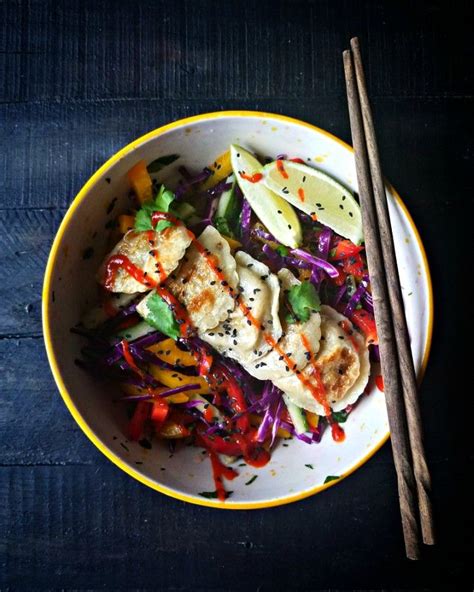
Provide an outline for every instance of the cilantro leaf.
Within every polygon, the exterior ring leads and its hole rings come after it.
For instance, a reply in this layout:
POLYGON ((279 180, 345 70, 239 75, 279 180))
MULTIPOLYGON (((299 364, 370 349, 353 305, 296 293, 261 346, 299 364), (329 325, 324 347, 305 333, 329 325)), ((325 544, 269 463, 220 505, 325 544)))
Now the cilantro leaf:
POLYGON ((341 477, 339 476, 328 475, 328 477, 327 475, 324 481, 324 484, 328 483, 332 481, 337 480, 341 477))
MULTIPOLYGON (((144 203, 136 215, 135 222, 135 230, 142 231, 153 230, 152 219, 153 212, 159 211, 168 213, 170 211, 170 207, 175 198, 174 193, 168 189, 162 184, 154 200, 144 203)), ((173 225, 170 221, 164 220, 160 220, 156 226, 155 230, 158 232, 165 228, 173 225)))
POLYGON ((147 167, 148 173, 155 173, 160 171, 161 169, 177 160, 180 156, 176 154, 172 154, 160 157, 151 162, 147 167))
POLYGON ((171 204, 175 198, 174 193, 163 185, 161 185, 158 193, 154 201, 155 210, 159 211, 168 212, 171 204))
POLYGON ((319 295, 314 285, 307 281, 303 281, 301 284, 293 286, 289 291, 288 296, 288 300, 297 318, 301 321, 306 321, 309 319, 311 310, 317 312, 320 310, 320 300, 319 295))
POLYGON ((348 414, 346 411, 342 410, 343 411, 336 412, 332 412, 332 419, 338 423, 343 423, 347 420, 348 414))
POLYGON ((220 233, 229 237, 232 238, 234 237, 234 234, 229 225, 229 223, 227 219, 223 217, 218 217, 214 219, 214 224, 217 229, 220 233))
POLYGON ((161 332, 176 340, 180 335, 180 327, 167 303, 154 291, 146 300, 146 305, 147 313, 145 319, 147 323, 161 332))
MULTIPOLYGON (((210 492, 201 492, 197 494, 208 499, 217 499, 218 497, 217 491, 214 491, 210 492)), ((232 495, 233 491, 228 491, 225 493, 225 497, 228 498, 232 495)))
POLYGON ((275 250, 280 256, 284 257, 289 255, 289 250, 286 246, 282 245, 278 245, 275 250))

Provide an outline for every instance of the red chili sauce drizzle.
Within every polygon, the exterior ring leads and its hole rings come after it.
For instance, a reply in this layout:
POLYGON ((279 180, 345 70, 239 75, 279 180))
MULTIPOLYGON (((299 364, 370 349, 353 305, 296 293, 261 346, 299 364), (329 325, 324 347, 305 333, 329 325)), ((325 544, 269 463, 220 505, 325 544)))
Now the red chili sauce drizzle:
POLYGON ((138 282, 142 284, 153 288, 157 285, 156 281, 146 275, 144 271, 131 262, 127 256, 122 254, 111 255, 106 265, 105 280, 105 289, 112 290, 115 277, 118 270, 122 268, 132 277, 138 282))
POLYGON ((359 345, 357 341, 353 336, 353 330, 350 325, 348 321, 344 320, 339 324, 351 342, 354 348, 358 353, 359 351, 359 345))
POLYGON ((305 334, 301 334, 301 339, 303 346, 308 354, 313 370, 313 376, 315 377, 318 388, 318 392, 316 394, 312 391, 311 391, 316 400, 322 405, 326 416, 331 425, 331 429, 333 440, 337 442, 342 442, 345 438, 345 433, 338 423, 332 419, 332 411, 327 400, 327 396, 324 384, 320 372, 319 368, 316 363, 314 358, 314 354, 311 350, 310 344, 305 334))
MULTIPOLYGON (((208 251, 196 238, 194 234, 187 228, 188 235, 192 240, 193 245, 204 258, 219 280, 221 285, 235 301, 246 318, 248 323, 260 330, 266 342, 281 356, 288 368, 324 407, 327 418, 331 415, 324 388, 318 369, 314 366, 313 376, 316 384, 306 378, 296 369, 296 365, 272 336, 264 331, 262 323, 255 318, 229 285, 223 273, 219 268, 217 258, 208 251)), ((124 255, 114 255, 109 260, 106 267, 106 279, 105 286, 110 289, 117 270, 122 267, 135 279, 141 283, 154 288, 159 295, 164 299, 173 311, 180 325, 181 334, 185 337, 192 328, 192 324, 186 311, 176 298, 167 290, 156 282, 146 277, 143 271, 136 266, 124 255)), ((243 454, 245 462, 251 466, 262 467, 270 461, 270 453, 255 441, 256 430, 251 428, 245 433, 232 434, 229 444, 234 453, 243 454)), ((210 448, 218 438, 211 440, 201 434, 197 440, 208 450, 212 462, 217 494, 219 499, 225 499, 225 492, 221 479, 222 475, 228 479, 236 477, 235 472, 221 464, 215 453, 210 448)), ((155 227, 159 220, 168 220, 177 225, 183 223, 170 214, 162 212, 154 212, 152 216, 152 223, 155 227)), ((344 432, 340 426, 333 422, 331 426, 334 441, 341 441, 345 438, 344 432)), ((284 178, 289 178, 281 161, 277 161, 277 168, 284 178)), ((160 281, 166 278, 162 269, 160 275, 160 281)), ((251 182, 258 182, 261 178, 256 178, 257 173, 251 182)), ((124 356, 127 348, 128 344, 124 348, 124 356)))
POLYGON ((305 200, 305 194, 304 189, 300 187, 297 192, 298 192, 298 196, 301 202, 304 202, 305 200))
POLYGON ((381 375, 377 375, 375 378, 375 383, 378 389, 382 392, 384 392, 384 383, 383 376, 381 375))
POLYGON ((263 177, 264 176, 260 173, 255 173, 252 175, 248 175, 242 171, 239 174, 241 178, 246 180, 250 182, 251 183, 256 183, 260 181, 263 177))
POLYGON ((276 163, 277 169, 281 175, 284 179, 288 179, 288 174, 286 171, 282 160, 277 160, 276 163))
POLYGON ((224 465, 219 459, 216 453, 208 449, 208 453, 211 461, 213 473, 213 477, 217 494, 217 498, 221 501, 225 501, 226 497, 226 492, 224 486, 222 482, 222 477, 228 480, 232 480, 239 475, 237 472, 231 468, 224 465))

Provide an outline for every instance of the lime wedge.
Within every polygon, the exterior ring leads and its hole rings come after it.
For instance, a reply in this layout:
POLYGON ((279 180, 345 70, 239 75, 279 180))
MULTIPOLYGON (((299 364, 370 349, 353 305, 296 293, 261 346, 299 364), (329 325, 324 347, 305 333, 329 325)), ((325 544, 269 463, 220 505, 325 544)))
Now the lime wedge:
POLYGON ((258 180, 262 170, 261 165, 255 157, 247 151, 239 146, 231 145, 230 149, 232 168, 239 186, 253 211, 260 220, 279 242, 290 247, 295 248, 302 243, 302 232, 300 223, 296 213, 290 204, 284 199, 267 188, 262 180, 258 180))
POLYGON ((282 160, 270 163, 262 169, 264 176, 263 182, 266 187, 312 217, 342 236, 351 240, 354 244, 358 244, 363 240, 362 219, 359 205, 350 191, 332 178, 321 171, 296 162, 282 160))

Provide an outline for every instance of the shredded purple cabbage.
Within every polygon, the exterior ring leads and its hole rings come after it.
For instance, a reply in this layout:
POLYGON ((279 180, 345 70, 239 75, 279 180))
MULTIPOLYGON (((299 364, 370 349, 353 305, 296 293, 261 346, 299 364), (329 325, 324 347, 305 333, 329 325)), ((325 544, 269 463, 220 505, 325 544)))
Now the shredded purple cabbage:
POLYGON ((361 298, 366 291, 368 286, 368 277, 369 276, 365 275, 360 282, 358 287, 350 299, 344 310, 344 315, 349 318, 351 317, 355 309, 361 298))
POLYGON ((370 313, 373 315, 374 313, 373 300, 371 294, 367 291, 365 291, 362 298, 362 304, 365 309, 370 313))
POLYGON ((200 172, 193 176, 185 167, 180 167, 180 172, 184 178, 184 181, 180 182, 177 187, 175 191, 175 196, 177 200, 183 197, 184 195, 191 187, 204 181, 212 174, 212 171, 206 167, 200 172))
POLYGON ((323 259, 319 258, 304 250, 299 248, 291 250, 292 254, 297 256, 309 263, 310 265, 318 267, 325 271, 329 276, 333 278, 338 277, 339 273, 337 269, 331 264, 323 259))
MULTIPOLYGON (((129 341, 129 346, 132 346, 143 349, 167 339, 168 337, 158 331, 155 331, 140 337, 134 340, 129 341)), ((123 352, 121 342, 117 342, 112 348, 111 352, 100 362, 107 366, 111 366, 123 357, 123 352)))
POLYGON ((270 233, 258 227, 254 227, 252 230, 252 235, 256 236, 262 239, 280 244, 274 236, 270 233))
POLYGON ((325 227, 319 236, 317 246, 318 254, 321 259, 327 260, 330 248, 331 241, 332 237, 332 230, 326 227, 325 227))
POLYGON ((231 189, 232 187, 232 183, 228 183, 226 178, 207 191, 207 195, 211 196, 212 197, 219 197, 222 193, 231 189))
POLYGON ((241 234, 242 242, 245 246, 248 245, 250 238, 250 229, 251 215, 252 211, 249 203, 244 197, 242 201, 241 224, 241 234))

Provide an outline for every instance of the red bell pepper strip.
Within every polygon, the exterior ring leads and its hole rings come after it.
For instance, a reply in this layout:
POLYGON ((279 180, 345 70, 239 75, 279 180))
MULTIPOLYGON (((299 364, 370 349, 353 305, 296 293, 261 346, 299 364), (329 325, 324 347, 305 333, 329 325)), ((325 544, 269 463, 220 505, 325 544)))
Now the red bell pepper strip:
POLYGON ((354 325, 356 325, 364 334, 366 338, 368 344, 378 344, 378 338, 376 326, 375 321, 373 317, 369 312, 364 309, 358 309, 360 310, 355 310, 350 319, 354 325))
POLYGON ((334 250, 333 254, 330 258, 331 261, 337 261, 342 260, 348 257, 351 257, 356 255, 363 250, 363 246, 358 246, 353 243, 350 240, 344 239, 339 241, 334 250))
POLYGON ((357 253, 356 255, 343 259, 343 270, 348 274, 352 275, 358 279, 362 279, 362 277, 368 273, 366 269, 360 253, 357 253))
POLYGON ((151 419, 157 428, 158 428, 163 424, 167 417, 170 409, 169 404, 165 401, 161 400, 156 402, 152 404, 151 419))
POLYGON ((150 414, 151 406, 148 402, 144 401, 139 401, 136 406, 134 413, 129 423, 128 428, 128 436, 131 441, 138 441, 142 435, 145 422, 149 418, 150 414))

